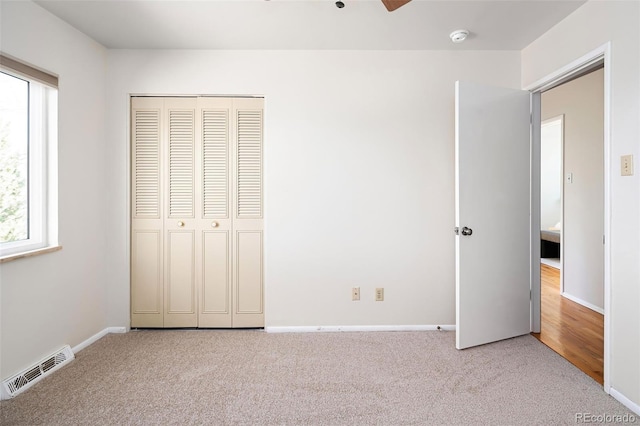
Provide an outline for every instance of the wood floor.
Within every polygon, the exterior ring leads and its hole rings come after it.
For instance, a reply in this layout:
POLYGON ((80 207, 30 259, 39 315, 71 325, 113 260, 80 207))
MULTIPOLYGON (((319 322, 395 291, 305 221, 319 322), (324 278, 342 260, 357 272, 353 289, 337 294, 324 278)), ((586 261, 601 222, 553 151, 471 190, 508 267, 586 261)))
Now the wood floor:
POLYGON ((558 269, 541 264, 541 296, 542 300, 541 317, 541 333, 533 335, 546 345, 561 355, 599 383, 603 384, 604 316, 560 295, 560 273, 558 269))

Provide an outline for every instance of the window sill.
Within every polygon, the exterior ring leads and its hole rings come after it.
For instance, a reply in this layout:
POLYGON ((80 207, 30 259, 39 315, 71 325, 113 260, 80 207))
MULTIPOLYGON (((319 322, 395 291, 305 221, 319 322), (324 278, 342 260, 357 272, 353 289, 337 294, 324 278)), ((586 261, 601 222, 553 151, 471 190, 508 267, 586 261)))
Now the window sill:
POLYGON ((22 258, 31 257, 53 252, 61 250, 63 246, 57 245, 51 246, 29 251, 8 255, 0 257, 0 264, 15 260, 22 258))

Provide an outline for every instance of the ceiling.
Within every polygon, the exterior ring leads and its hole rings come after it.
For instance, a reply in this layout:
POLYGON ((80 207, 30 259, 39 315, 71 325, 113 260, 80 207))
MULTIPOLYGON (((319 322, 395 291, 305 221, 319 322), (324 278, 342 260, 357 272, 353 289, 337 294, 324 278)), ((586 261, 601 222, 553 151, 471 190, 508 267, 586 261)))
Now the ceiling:
POLYGON ((393 12, 388 12, 379 0, 344 0, 345 8, 337 8, 334 0, 184 0, 177 1, 155 0, 36 0, 40 5, 108 48, 127 49, 277 49, 431 50, 454 49, 477 50, 521 50, 584 3, 582 0, 501 0, 497 1, 415 0, 393 12), (472 33, 465 43, 455 45, 449 40, 449 33, 460 28, 467 29, 472 33))

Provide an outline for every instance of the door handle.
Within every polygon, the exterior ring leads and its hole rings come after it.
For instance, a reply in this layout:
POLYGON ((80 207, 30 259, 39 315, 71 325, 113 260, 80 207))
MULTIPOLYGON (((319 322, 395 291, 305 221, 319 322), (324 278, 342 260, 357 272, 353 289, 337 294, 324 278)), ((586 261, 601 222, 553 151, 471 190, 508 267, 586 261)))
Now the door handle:
POLYGON ((213 228, 218 227, 218 222, 214 221, 213 221, 211 225, 213 228))
POLYGON ((185 225, 186 224, 182 221, 178 221, 178 227, 184 227, 185 225))
POLYGON ((468 236, 472 235, 473 231, 472 229, 465 226, 465 227, 462 228, 461 233, 464 236, 468 236))

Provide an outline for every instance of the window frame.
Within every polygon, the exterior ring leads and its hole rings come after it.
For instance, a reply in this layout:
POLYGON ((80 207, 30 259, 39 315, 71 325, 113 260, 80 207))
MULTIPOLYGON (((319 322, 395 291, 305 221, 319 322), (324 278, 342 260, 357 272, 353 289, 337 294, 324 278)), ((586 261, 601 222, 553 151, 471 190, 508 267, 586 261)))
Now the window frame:
POLYGON ((10 260, 42 250, 46 252, 53 247, 57 247, 57 222, 54 206, 57 199, 57 181, 52 172, 56 169, 51 153, 57 152, 57 78, 0 54, 0 72, 28 83, 28 98, 27 185, 28 239, 9 242, 0 242, 0 261, 10 260))

